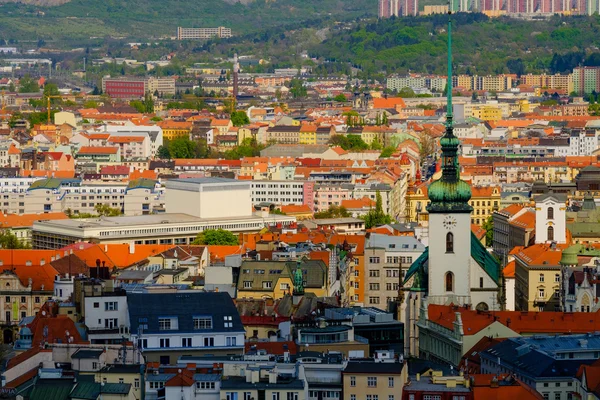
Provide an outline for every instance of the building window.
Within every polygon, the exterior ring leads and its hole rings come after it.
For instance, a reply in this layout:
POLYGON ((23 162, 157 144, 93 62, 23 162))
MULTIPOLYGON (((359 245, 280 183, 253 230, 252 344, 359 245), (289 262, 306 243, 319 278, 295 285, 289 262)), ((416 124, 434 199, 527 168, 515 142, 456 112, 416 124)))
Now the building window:
POLYGON ((445 287, 447 292, 453 292, 453 283, 454 277, 452 272, 447 272, 445 276, 445 287))
POLYGON ((204 347, 214 347, 214 338, 212 337, 208 337, 204 338, 204 347))
POLYGON ((171 330, 172 328, 172 319, 170 318, 159 318, 159 330, 171 330))
POLYGON ((379 297, 374 296, 370 296, 372 297, 369 297, 369 304, 379 304, 379 300, 380 301, 379 297))
POLYGON ((542 394, 544 400, 549 400, 549 393, 547 392, 543 393, 542 394))
POLYGON ((394 388, 394 377, 388 377, 388 387, 392 388, 393 386, 394 388))
POLYGON ((551 226, 550 225, 547 229, 547 240, 549 241, 553 241, 554 239, 554 228, 551 226))
POLYGON ((298 393, 296 392, 289 392, 288 391, 286 400, 298 400, 298 393))
POLYGON ((356 395, 355 394, 351 394, 350 396, 350 400, 356 400, 356 395))
POLYGON ((554 219, 554 209, 553 207, 549 207, 547 210, 547 219, 551 220, 554 219))
POLYGON ((540 274, 539 277, 539 282, 544 282, 544 274, 540 274))
POLYGON ((105 305, 105 311, 117 311, 118 309, 118 303, 116 302, 106 302, 105 305))
POLYGON ((544 288, 540 288, 539 291, 539 297, 540 299, 544 299, 545 297, 545 290, 544 288))
POLYGON ((22 303, 26 303, 26 298, 25 296, 21 296, 20 302, 22 303))
POLYGON ((480 277, 479 282, 480 289, 481 288, 485 287, 482 285, 484 285, 484 281, 483 277, 480 277))
POLYGON ((182 347, 192 347, 192 338, 182 338, 182 347))
POLYGON ((367 380, 367 386, 370 387, 376 387, 377 385, 377 377, 368 377, 367 380))
POLYGON ((160 347, 162 348, 166 348, 170 347, 170 339, 168 338, 161 338, 160 341, 160 347))
POLYGON ((356 378, 355 376, 351 376, 350 379, 350 385, 351 387, 355 387, 356 385, 356 378))
POLYGON ((446 236, 446 253, 453 253, 454 243, 453 244, 454 240, 453 235, 451 232, 448 232, 446 236))
POLYGON ((280 400, 280 393, 278 392, 273 392, 272 395, 272 400, 280 400))
POLYGON ((140 388, 140 382, 139 378, 135 378, 134 383, 134 388, 140 388))
POLYGON ((226 392, 226 400, 238 400, 238 393, 236 392, 226 392))
POLYGON ((93 308, 99 308, 99 302, 94 302, 93 304, 93 308))
POLYGON ((208 329, 212 329, 212 318, 210 317, 193 317, 194 328, 195 330, 208 329))
POLYGON ((224 316, 224 327, 227 328, 231 328, 233 327, 232 318, 231 316, 224 316))
POLYGON ((388 395, 388 400, 395 400, 394 395, 388 395))
POLYGON ((229 346, 236 346, 236 337, 226 337, 226 345, 229 346))
POLYGON ((271 289, 272 287, 272 281, 263 281, 262 285, 263 289, 271 289))

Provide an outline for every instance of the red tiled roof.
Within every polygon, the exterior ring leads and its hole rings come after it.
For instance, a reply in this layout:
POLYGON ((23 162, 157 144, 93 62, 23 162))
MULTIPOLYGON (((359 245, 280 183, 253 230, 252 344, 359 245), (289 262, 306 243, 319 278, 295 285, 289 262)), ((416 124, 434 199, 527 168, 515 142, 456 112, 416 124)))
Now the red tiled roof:
POLYGON ((539 334, 573 334, 600 331, 600 311, 593 313, 568 313, 547 311, 543 312, 500 311, 490 312, 480 312, 451 305, 437 305, 431 304, 428 308, 428 314, 429 320, 448 329, 454 330, 455 314, 460 313, 463 324, 464 335, 468 336, 476 334, 496 321, 506 326, 513 331, 522 335, 539 334))
POLYGON ((297 344, 293 341, 276 341, 276 342, 258 341, 254 342, 246 340, 245 345, 245 354, 252 350, 265 350, 267 354, 276 355, 283 355, 285 351, 290 351, 289 352, 291 356, 297 354, 297 344), (287 345, 287 350, 286 350, 285 345, 287 345))

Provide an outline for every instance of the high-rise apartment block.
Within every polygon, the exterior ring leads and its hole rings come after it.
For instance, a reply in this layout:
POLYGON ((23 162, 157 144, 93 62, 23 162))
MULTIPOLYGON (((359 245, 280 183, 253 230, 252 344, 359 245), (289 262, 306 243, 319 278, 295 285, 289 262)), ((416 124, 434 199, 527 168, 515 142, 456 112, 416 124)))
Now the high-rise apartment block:
POLYGON ((527 74, 520 77, 521 84, 529 86, 543 88, 551 90, 563 90, 570 94, 573 90, 573 74, 567 74, 563 75, 559 74, 551 75, 543 74, 539 75, 527 74))
POLYGON ((223 27, 211 28, 189 28, 177 27, 177 40, 203 40, 210 39, 215 37, 220 38, 228 38, 232 37, 232 32, 230 28, 223 27))
POLYGON ((600 67, 590 67, 587 66, 583 67, 577 67, 573 69, 573 91, 579 94, 588 94, 593 91, 600 92, 600 67))
POLYGON ((501 75, 475 76, 463 75, 453 76, 453 87, 457 88, 462 88, 468 90, 472 90, 479 91, 483 90, 490 91, 505 91, 512 88, 513 76, 509 75, 501 75))
POLYGON ((394 16, 417 16, 419 8, 418 4, 418 0, 379 0, 378 7, 378 14, 379 18, 388 18, 394 16))

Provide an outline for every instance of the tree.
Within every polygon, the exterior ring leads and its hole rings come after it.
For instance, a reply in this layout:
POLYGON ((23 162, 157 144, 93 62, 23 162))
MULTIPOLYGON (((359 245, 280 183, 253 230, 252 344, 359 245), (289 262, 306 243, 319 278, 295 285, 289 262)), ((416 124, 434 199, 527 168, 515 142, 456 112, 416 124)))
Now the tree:
POLYGON ((382 151, 380 155, 380 158, 388 158, 392 156, 392 155, 396 150, 396 148, 391 146, 386 146, 382 151))
POLYGON ((98 103, 96 101, 88 100, 90 101, 86 101, 83 106, 87 109, 88 108, 96 108, 98 107, 98 103))
POLYGON ((19 92, 22 93, 32 93, 39 92, 39 86, 37 82, 33 79, 31 77, 28 73, 22 78, 20 79, 19 84, 19 92))
POLYGON ((490 248, 493 244, 493 217, 491 216, 484 221, 482 227, 486 232, 486 237, 485 235, 486 241, 486 246, 490 248))
POLYGON ((57 85, 53 83, 46 83, 43 91, 44 97, 53 96, 58 96, 60 93, 57 85))
POLYGON ((238 245, 238 238, 231 232, 226 230, 220 229, 208 229, 198 234, 196 239, 191 244, 198 245, 238 245))
POLYGON ((334 101, 339 102, 346 102, 347 100, 346 96, 342 93, 341 93, 337 95, 333 98, 334 101))
POLYGON ((147 92, 144 97, 144 102, 143 100, 144 107, 144 111, 142 112, 149 113, 153 113, 154 111, 154 101, 152 97, 149 92, 147 92))
POLYGON ((379 140, 377 137, 375 138, 374 138, 370 146, 372 150, 381 150, 383 149, 383 145, 379 140))
POLYGON ((378 190, 376 193, 376 205, 374 209, 369 210, 369 212, 364 216, 362 218, 365 222, 366 229, 370 229, 370 228, 385 224, 388 224, 392 222, 392 218, 383 211, 381 194, 378 190))
POLYGON ((163 159, 170 159, 171 157, 169 149, 167 145, 161 145, 158 149, 157 154, 158 158, 163 159))
POLYGON ((146 108, 144 102, 140 100, 133 100, 131 101, 130 101, 129 105, 133 107, 140 113, 144 113, 146 108))
POLYGON ((98 215, 103 216, 117 216, 121 215, 121 210, 118 208, 112 208, 107 204, 96 204, 94 208, 98 215))
POLYGON ((233 111, 231 114, 231 121, 233 125, 234 126, 239 127, 250 123, 250 121, 247 115, 244 111, 233 111))
POLYGON ((398 92, 398 96, 404 98, 412 98, 416 97, 416 95, 414 91, 410 88, 409 87, 405 87, 398 92))
POLYGON ((9 230, 2 230, 0 233, 0 248, 5 249, 29 249, 32 247, 18 239, 16 235, 9 230))
POLYGON ((420 136, 420 140, 419 147, 421 160, 424 159, 435 153, 435 141, 431 135, 427 132, 423 132, 420 136))
POLYGON ((16 90, 15 84, 11 81, 8 87, 8 91, 14 93, 16 90))
POLYGON ((188 139, 189 138, 181 137, 168 142, 168 149, 170 158, 177 158, 186 159, 195 158, 196 150, 196 143, 188 139))
POLYGON ((344 206, 331 205, 327 210, 314 213, 314 218, 317 219, 334 218, 338 218, 351 217, 351 215, 344 206))
POLYGON ((290 81, 290 93, 292 94, 293 98, 302 98, 307 96, 307 90, 302 80, 295 78, 290 81))

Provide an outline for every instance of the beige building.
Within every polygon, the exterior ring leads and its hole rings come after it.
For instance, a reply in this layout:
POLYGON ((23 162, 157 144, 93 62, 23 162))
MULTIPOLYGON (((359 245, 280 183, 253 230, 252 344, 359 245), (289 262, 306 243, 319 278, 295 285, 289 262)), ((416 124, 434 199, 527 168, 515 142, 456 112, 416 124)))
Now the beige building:
POLYGON ((378 351, 375 358, 376 362, 349 361, 343 372, 343 400, 350 400, 376 399, 387 400, 398 400, 402 399, 402 395, 403 387, 407 380, 408 374, 408 367, 405 363, 395 359, 393 352, 387 351, 378 351))

